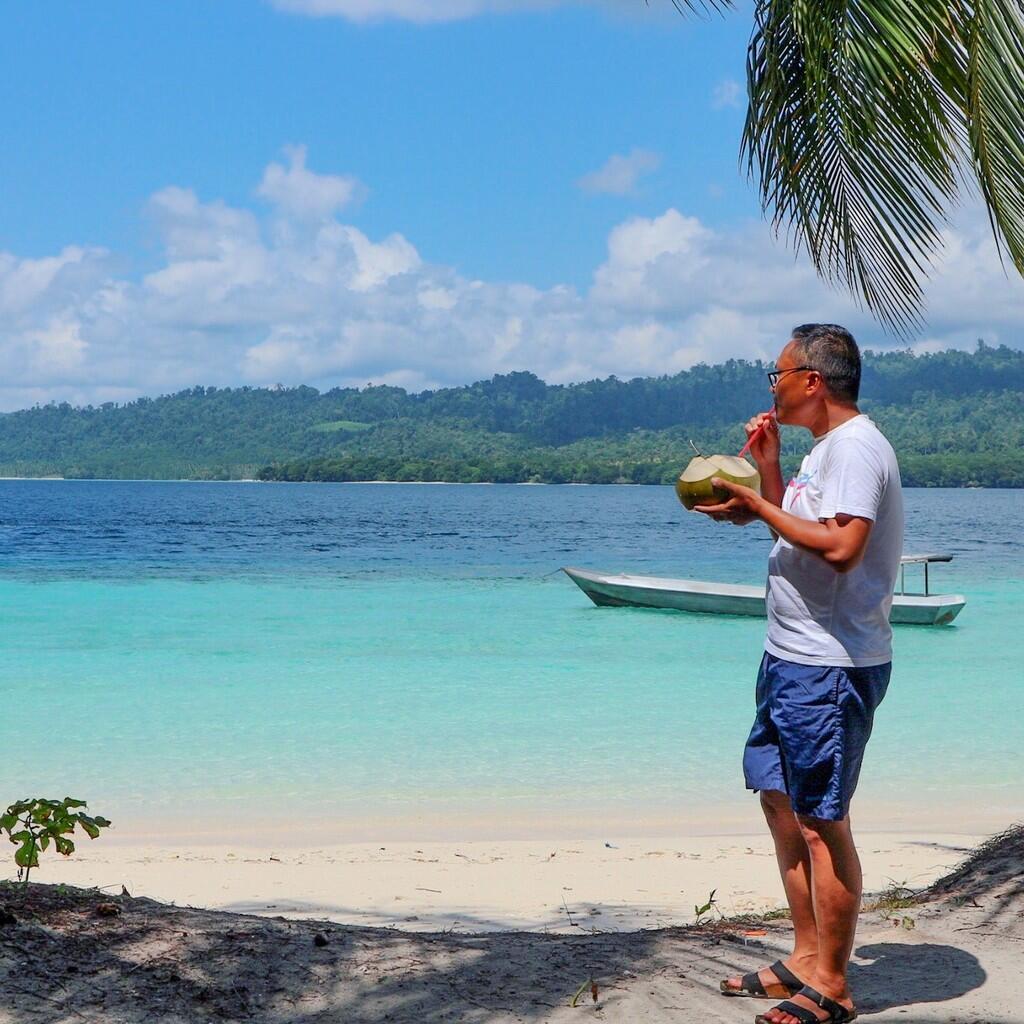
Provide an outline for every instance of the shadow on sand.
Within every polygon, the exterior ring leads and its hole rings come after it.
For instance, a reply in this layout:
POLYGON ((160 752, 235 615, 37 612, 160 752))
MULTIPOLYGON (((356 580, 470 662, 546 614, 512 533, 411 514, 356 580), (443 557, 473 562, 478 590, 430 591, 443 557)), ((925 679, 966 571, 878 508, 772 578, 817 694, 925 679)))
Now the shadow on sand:
POLYGON ((850 987, 857 997, 858 1009, 861 1014, 877 1013, 887 1009, 952 1000, 980 987, 985 981, 987 976, 976 956, 955 946, 932 943, 912 943, 879 942, 858 947, 854 952, 858 959, 872 961, 866 964, 852 963, 850 970, 850 987))
MULTIPOLYGON (((80 1021, 126 1024, 202 1024, 225 1021, 264 1024, 490 1024, 579 1021, 581 1009, 569 1007, 573 994, 592 977, 598 984, 599 1004, 584 1001, 606 1021, 697 1021, 709 1024, 749 1021, 759 1006, 718 996, 718 979, 771 961, 783 952, 788 935, 780 930, 750 947, 723 928, 551 934, 532 932, 467 933, 486 924, 463 916, 458 931, 424 933, 179 908, 129 896, 112 899, 94 891, 34 885, 25 900, 3 898, 18 920, 0 927, 0 1019, 22 1023, 80 1021)), ((851 980, 863 1014, 899 1012, 898 1021, 913 1024, 916 1014, 903 1008, 952 1000, 981 985, 987 976, 975 956, 952 945, 880 942, 859 947, 851 980)))

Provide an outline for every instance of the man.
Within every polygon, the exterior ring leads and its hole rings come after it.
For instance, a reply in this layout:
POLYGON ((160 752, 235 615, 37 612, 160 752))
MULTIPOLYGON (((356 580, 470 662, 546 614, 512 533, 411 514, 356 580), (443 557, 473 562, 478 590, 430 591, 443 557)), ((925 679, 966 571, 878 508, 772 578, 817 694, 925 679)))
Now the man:
POLYGON ((772 835, 795 930, 794 951, 789 958, 761 971, 721 982, 723 994, 785 999, 755 1020, 760 1024, 811 1024, 816 1021, 847 1022, 857 1015, 846 980, 862 893, 861 869, 850 826, 849 811, 875 709, 886 693, 891 667, 891 632, 888 616, 902 549, 903 511, 899 470, 892 447, 873 423, 857 409, 861 365, 858 347, 849 332, 835 324, 812 324, 796 327, 768 379, 775 398, 774 414, 757 416, 746 425, 752 455, 761 475, 761 493, 721 479, 715 482, 732 495, 725 503, 696 509, 713 518, 742 526, 759 518, 777 539, 769 558, 766 649, 758 675, 756 719, 743 756, 746 788, 757 791, 772 835), (815 440, 795 479, 784 485, 780 468, 779 423, 807 427, 815 440))

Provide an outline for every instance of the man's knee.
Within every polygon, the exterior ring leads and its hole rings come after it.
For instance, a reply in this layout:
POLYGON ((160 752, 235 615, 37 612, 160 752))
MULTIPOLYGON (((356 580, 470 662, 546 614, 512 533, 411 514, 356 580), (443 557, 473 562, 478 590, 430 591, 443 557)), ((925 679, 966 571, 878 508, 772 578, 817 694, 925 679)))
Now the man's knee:
POLYGON ((761 790, 759 794, 761 806, 766 817, 770 820, 776 819, 783 815, 792 818, 793 810, 789 796, 781 791, 769 790, 761 790))
POLYGON ((816 818, 798 814, 797 821, 802 835, 809 848, 822 848, 843 847, 851 843, 851 838, 848 819, 837 821, 816 818))
POLYGON ((797 820, 802 836, 808 847, 812 851, 816 848, 820 848, 826 846, 821 826, 825 823, 817 819, 810 818, 801 815, 797 815, 797 820))

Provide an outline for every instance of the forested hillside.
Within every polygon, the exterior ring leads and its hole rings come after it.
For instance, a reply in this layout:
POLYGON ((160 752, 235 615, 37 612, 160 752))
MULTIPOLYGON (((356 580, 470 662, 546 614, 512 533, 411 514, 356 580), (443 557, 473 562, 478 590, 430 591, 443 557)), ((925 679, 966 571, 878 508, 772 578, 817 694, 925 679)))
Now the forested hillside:
MULTIPOLYGON (((548 385, 529 372, 516 372, 466 386, 416 394, 385 386, 319 392, 312 388, 195 388, 164 397, 82 408, 57 403, 0 416, 0 475, 144 478, 324 480, 419 480, 593 482, 669 482, 691 455, 690 438, 705 451, 736 451, 742 443, 741 421, 771 405, 763 364, 734 360, 713 366, 701 365, 672 376, 621 381, 615 378, 570 385, 548 385)), ((980 344, 974 353, 954 351, 918 356, 903 352, 866 354, 861 407, 876 419, 897 447, 907 485, 1024 486, 1024 351, 980 344)), ((791 466, 806 448, 806 432, 787 429, 785 456, 791 466)))

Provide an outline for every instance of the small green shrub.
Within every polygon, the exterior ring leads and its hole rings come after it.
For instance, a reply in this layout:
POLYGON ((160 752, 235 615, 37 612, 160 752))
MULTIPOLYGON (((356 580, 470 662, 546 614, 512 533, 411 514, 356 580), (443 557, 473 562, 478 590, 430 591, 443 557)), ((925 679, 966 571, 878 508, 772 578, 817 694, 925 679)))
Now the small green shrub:
POLYGON ((98 838, 101 828, 109 827, 112 822, 100 816, 91 816, 78 809, 87 807, 87 802, 66 797, 62 800, 35 798, 21 800, 11 804, 0 818, 0 832, 6 832, 10 841, 18 847, 14 855, 19 878, 27 886, 31 869, 39 866, 39 854, 46 851, 51 844, 58 853, 68 857, 75 849, 74 841, 70 837, 79 825, 91 839, 98 838))
POLYGON ((907 886, 905 882, 901 883, 890 880, 889 886, 864 905, 863 910, 877 910, 885 912, 910 908, 923 902, 923 893, 907 886))
POLYGON ((713 889, 710 893, 707 902, 703 905, 694 905, 695 916, 694 925, 698 926, 709 923, 713 912, 717 910, 717 904, 716 895, 717 889, 713 889))

